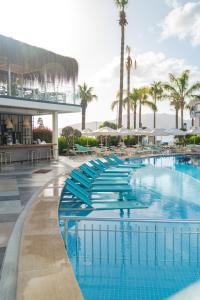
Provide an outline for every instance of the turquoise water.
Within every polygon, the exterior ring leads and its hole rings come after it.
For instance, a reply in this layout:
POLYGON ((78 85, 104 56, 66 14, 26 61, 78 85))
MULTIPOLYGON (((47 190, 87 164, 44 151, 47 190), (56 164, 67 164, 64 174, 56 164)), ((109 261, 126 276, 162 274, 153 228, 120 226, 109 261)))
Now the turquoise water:
MULTIPOLYGON (((133 172, 131 178, 132 193, 126 196, 131 201, 137 201, 144 204, 148 208, 140 209, 119 211, 95 212, 91 213, 87 211, 76 214, 89 217, 120 218, 120 221, 113 222, 103 221, 70 221, 67 242, 68 253, 77 279, 85 299, 91 300, 96 299, 114 300, 123 299, 165 299, 200 280, 200 271, 199 267, 200 255, 200 225, 197 221, 200 221, 200 160, 197 156, 189 157, 185 163, 183 157, 164 157, 144 159, 145 166, 133 172), (166 220, 172 220, 169 224, 166 220)), ((60 217, 75 214, 72 211, 60 211, 60 217)), ((110 193, 104 195, 117 199, 117 194, 110 193)), ((63 232, 63 221, 59 220, 62 232, 63 232)))

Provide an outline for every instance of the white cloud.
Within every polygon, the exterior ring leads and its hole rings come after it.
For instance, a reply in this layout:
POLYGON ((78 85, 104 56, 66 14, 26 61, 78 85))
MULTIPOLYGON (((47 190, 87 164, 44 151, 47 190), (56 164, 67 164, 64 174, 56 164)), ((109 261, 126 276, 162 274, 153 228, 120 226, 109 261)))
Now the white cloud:
POLYGON ((178 7, 179 4, 177 0, 165 0, 166 4, 170 7, 174 7, 172 8, 178 7))
POLYGON ((163 24, 162 25, 162 31, 161 36, 165 39, 171 37, 176 37, 181 40, 190 39, 193 46, 195 46, 200 45, 200 1, 196 2, 189 2, 185 5, 173 8, 169 14, 166 17, 163 24))
MULTIPOLYGON (((154 80, 158 80, 165 81, 168 79, 168 74, 171 73, 180 74, 183 70, 190 69, 191 71, 191 80, 198 80, 200 77, 200 71, 197 67, 187 64, 184 59, 171 58, 167 58, 165 54, 161 52, 156 52, 150 51, 137 55, 136 59, 137 61, 137 70, 132 71, 133 79, 135 86, 140 86, 152 83, 154 80)), ((111 63, 106 66, 95 75, 93 79, 96 86, 116 86, 116 84, 119 80, 119 57, 115 57, 111 63)))

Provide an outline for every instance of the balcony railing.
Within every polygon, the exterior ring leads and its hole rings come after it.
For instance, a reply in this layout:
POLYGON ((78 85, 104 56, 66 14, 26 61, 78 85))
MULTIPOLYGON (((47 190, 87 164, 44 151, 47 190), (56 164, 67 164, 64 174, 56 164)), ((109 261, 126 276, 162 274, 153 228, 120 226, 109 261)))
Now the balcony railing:
POLYGON ((8 91, 7 86, 0 86, 0 96, 18 98, 28 100, 32 100, 45 102, 56 103, 65 104, 69 104, 80 105, 80 100, 77 93, 71 92, 73 91, 62 92, 56 91, 58 92, 47 91, 43 91, 38 89, 30 88, 21 88, 17 87, 13 88, 10 95, 9 95, 8 91))

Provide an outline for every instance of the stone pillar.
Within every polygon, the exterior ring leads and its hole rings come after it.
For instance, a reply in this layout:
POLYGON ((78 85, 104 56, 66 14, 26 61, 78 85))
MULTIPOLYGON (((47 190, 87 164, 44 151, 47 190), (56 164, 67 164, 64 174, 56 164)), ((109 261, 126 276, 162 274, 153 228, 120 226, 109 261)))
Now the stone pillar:
POLYGON ((52 125, 53 133, 52 140, 53 144, 57 144, 53 146, 54 151, 55 155, 55 159, 58 160, 58 114, 57 112, 53 112, 52 115, 52 125))

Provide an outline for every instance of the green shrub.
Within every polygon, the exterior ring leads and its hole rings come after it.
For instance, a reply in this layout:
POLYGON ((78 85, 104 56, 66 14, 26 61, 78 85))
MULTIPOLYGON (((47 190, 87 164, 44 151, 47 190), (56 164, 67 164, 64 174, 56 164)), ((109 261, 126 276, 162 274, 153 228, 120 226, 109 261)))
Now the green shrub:
POLYGON ((200 136, 187 136, 186 141, 187 144, 198 144, 199 146, 200 142, 200 136))
POLYGON ((33 140, 36 141, 38 139, 42 140, 40 141, 45 141, 47 143, 52 143, 52 131, 48 128, 44 128, 38 127, 33 129, 33 140))
POLYGON ((84 136, 75 138, 75 143, 83 146, 88 146, 86 145, 93 147, 95 147, 99 145, 99 143, 97 139, 93 137, 82 137, 84 136))
POLYGON ((62 136, 61 135, 58 139, 58 144, 59 154, 61 154, 66 153, 67 143, 66 138, 62 136))

